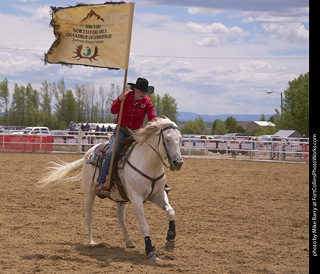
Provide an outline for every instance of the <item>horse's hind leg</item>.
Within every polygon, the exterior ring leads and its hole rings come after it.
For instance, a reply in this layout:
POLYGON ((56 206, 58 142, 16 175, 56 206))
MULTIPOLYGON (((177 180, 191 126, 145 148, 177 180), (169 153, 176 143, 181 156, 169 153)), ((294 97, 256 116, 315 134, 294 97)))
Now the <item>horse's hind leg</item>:
POLYGON ((93 240, 92 233, 92 226, 93 210, 93 206, 95 197, 95 193, 91 191, 92 192, 86 192, 85 195, 85 217, 87 226, 88 234, 88 245, 93 246, 96 244, 93 240))
POLYGON ((125 223, 125 214, 126 204, 117 203, 117 215, 118 221, 122 230, 125 242, 126 242, 126 248, 134 248, 135 246, 135 245, 131 239, 130 235, 128 233, 125 223))

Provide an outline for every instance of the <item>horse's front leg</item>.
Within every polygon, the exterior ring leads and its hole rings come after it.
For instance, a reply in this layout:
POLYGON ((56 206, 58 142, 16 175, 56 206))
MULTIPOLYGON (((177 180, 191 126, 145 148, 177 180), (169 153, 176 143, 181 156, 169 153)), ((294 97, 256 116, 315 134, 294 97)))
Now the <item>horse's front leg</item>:
POLYGON ((131 239, 131 238, 127 230, 125 223, 125 214, 126 204, 117 203, 117 215, 118 221, 122 230, 125 242, 126 242, 126 248, 134 248, 135 246, 135 245, 131 239))
POLYGON ((159 260, 159 259, 152 244, 149 234, 149 228, 145 218, 143 204, 141 197, 130 197, 130 200, 132 203, 133 210, 138 221, 140 225, 141 231, 144 237, 145 243, 145 250, 146 254, 150 260, 159 260))
POLYGON ((173 252, 175 248, 175 239, 176 235, 175 224, 175 212, 174 210, 169 203, 167 192, 163 191, 163 196, 162 194, 154 197, 151 201, 158 205, 161 208, 165 210, 168 216, 169 222, 169 228, 167 232, 167 234, 165 246, 165 250, 169 252, 173 252))
MULTIPOLYGON (((176 235, 175 224, 175 220, 169 220, 169 228, 167 234, 166 240, 167 240, 165 244, 165 250, 169 252, 173 252, 175 248, 175 239, 176 235)), ((167 209, 166 212, 168 213, 167 209)))

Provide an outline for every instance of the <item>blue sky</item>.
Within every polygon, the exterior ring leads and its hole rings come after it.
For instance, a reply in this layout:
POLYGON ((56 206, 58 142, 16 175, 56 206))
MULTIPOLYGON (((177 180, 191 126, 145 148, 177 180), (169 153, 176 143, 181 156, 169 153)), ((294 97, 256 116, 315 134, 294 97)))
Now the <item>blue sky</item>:
MULTIPOLYGON (((155 92, 161 95, 168 93, 177 101, 179 111, 186 111, 209 115, 226 114, 273 114, 275 107, 279 109, 280 101, 279 93, 288 87, 288 82, 309 71, 309 1, 302 0, 136 0, 135 4, 134 19, 128 77, 128 82, 135 82, 137 77, 146 77, 155 88, 155 92), (274 90, 274 94, 267 94, 267 90, 274 90)), ((112 71, 106 69, 77 66, 70 68, 55 64, 44 65, 42 58, 54 40, 53 29, 49 27, 50 17, 50 6, 71 6, 81 2, 89 4, 99 4, 106 1, 32 0, 8 0, 0 4, 0 82, 7 76, 12 93, 14 84, 26 85, 30 82, 34 88, 40 90, 42 81, 55 82, 63 77, 69 89, 73 89, 76 84, 86 84, 94 86, 97 93, 101 85, 107 92, 112 82, 122 88, 124 70, 112 71)))

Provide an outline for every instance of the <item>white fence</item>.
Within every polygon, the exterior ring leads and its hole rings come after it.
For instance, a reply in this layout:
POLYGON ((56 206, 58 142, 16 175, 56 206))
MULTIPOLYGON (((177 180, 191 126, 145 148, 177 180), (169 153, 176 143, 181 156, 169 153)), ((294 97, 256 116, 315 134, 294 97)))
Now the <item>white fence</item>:
MULTIPOLYGON (((265 141, 261 142, 254 140, 236 140, 228 141, 228 140, 184 138, 182 143, 181 150, 183 157, 189 157, 223 159, 232 159, 258 161, 295 162, 296 163, 307 163, 309 160, 309 142, 299 142, 289 139, 285 141, 265 141)), ((43 135, 37 134, 33 135, 23 134, 24 135, 7 134, 3 131, 0 135, 0 151, 15 152, 50 152, 73 153, 83 153, 96 144, 108 141, 111 137, 112 133, 106 133, 105 135, 97 134, 88 134, 73 132, 77 134, 49 135, 43 135)))
POLYGON ((257 161, 269 161, 284 162, 305 163, 309 162, 309 142, 298 142, 293 139, 292 140, 288 139, 285 141, 265 141, 261 142, 254 140, 235 140, 227 141, 229 140, 204 139, 184 138, 181 148, 181 151, 184 157, 201 157, 219 159, 233 159, 257 161))

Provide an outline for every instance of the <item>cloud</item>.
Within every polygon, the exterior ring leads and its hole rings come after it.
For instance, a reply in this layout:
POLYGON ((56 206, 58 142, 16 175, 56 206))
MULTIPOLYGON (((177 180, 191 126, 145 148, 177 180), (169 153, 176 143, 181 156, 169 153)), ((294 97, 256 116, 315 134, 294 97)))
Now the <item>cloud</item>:
POLYGON ((11 52, 10 51, 4 52, 2 51, 0 55, 0 74, 3 75, 10 75, 8 76, 20 75, 20 76, 27 72, 31 72, 42 71, 43 69, 43 62, 41 62, 41 57, 43 57, 41 54, 41 56, 37 53, 30 53, 30 51, 27 55, 25 52, 21 52, 17 51, 11 52))
POLYGON ((231 28, 226 27, 224 24, 220 23, 213 23, 210 25, 202 24, 189 21, 187 24, 187 28, 192 31, 196 33, 204 34, 223 35, 234 37, 249 36, 249 32, 243 30, 237 26, 235 26, 231 28))
POLYGON ((148 0, 149 5, 150 4, 162 6, 174 6, 197 7, 219 9, 226 9, 246 11, 285 11, 292 8, 303 8, 309 6, 309 0, 270 0, 266 1, 248 0, 222 0, 186 0, 182 1, 162 0, 148 0))
POLYGON ((33 19, 38 20, 45 20, 46 22, 50 22, 51 18, 50 11, 50 6, 46 5, 45 6, 41 6, 37 8, 34 12, 33 19))
POLYGON ((236 26, 229 28, 224 25, 225 24, 219 23, 213 23, 209 25, 197 23, 189 21, 186 25, 188 30, 200 36, 195 43, 200 46, 210 47, 214 47, 221 46, 227 42, 227 38, 232 37, 241 37, 250 36, 250 33, 241 29, 240 27, 236 26))
POLYGON ((298 43, 307 46, 309 42, 309 31, 307 31, 303 25, 299 23, 288 23, 284 24, 268 23, 263 23, 262 26, 264 30, 271 34, 272 37, 283 41, 286 41, 290 43, 298 43))
POLYGON ((188 13, 191 14, 196 14, 206 16, 213 17, 225 11, 221 9, 206 8, 198 7, 190 7, 192 8, 188 8, 188 13))
MULTIPOLYGON (((268 57, 274 57, 275 52, 284 57, 293 56, 296 49, 307 49, 306 40, 308 24, 302 25, 307 21, 308 8, 291 8, 295 1, 276 1, 280 7, 289 7, 281 11, 274 6, 272 12, 266 12, 262 6, 258 13, 249 4, 255 2, 265 5, 262 1, 217 1, 189 0, 183 1, 153 0, 158 5, 168 5, 164 9, 152 6, 152 0, 143 2, 149 6, 143 6, 141 1, 136 2, 128 77, 128 81, 135 81, 138 76, 146 77, 156 88, 156 93, 162 95, 167 92, 176 99, 180 111, 190 111, 203 114, 240 113, 272 113, 275 106, 264 106, 265 93, 266 89, 281 90, 287 89, 287 83, 308 70, 308 60, 267 60, 268 57), (185 7, 178 9, 171 7, 178 2, 185 7), (234 12, 237 6, 244 5, 240 12, 234 12), (213 23, 212 16, 219 18, 213 23), (226 10, 229 6, 232 10, 226 10)), ((54 82, 64 77, 68 88, 74 88, 74 83, 82 84, 87 83, 94 84, 97 90, 102 84, 108 88, 112 82, 122 88, 123 70, 111 71, 103 69, 76 66, 69 68, 58 65, 44 65, 41 61, 44 53, 33 51, 37 49, 48 50, 54 39, 53 30, 49 27, 48 6, 33 6, 29 5, 16 16, 0 13, 0 24, 11 26, 0 30, 1 37, 5 37, 0 43, 2 48, 25 48, 29 51, 0 50, 0 75, 9 79, 10 83, 16 82, 25 85, 29 82, 36 87, 40 87, 42 81, 54 82)), ((273 1, 264 1, 272 6, 273 1)), ((93 4, 98 1, 90 0, 93 4)))

